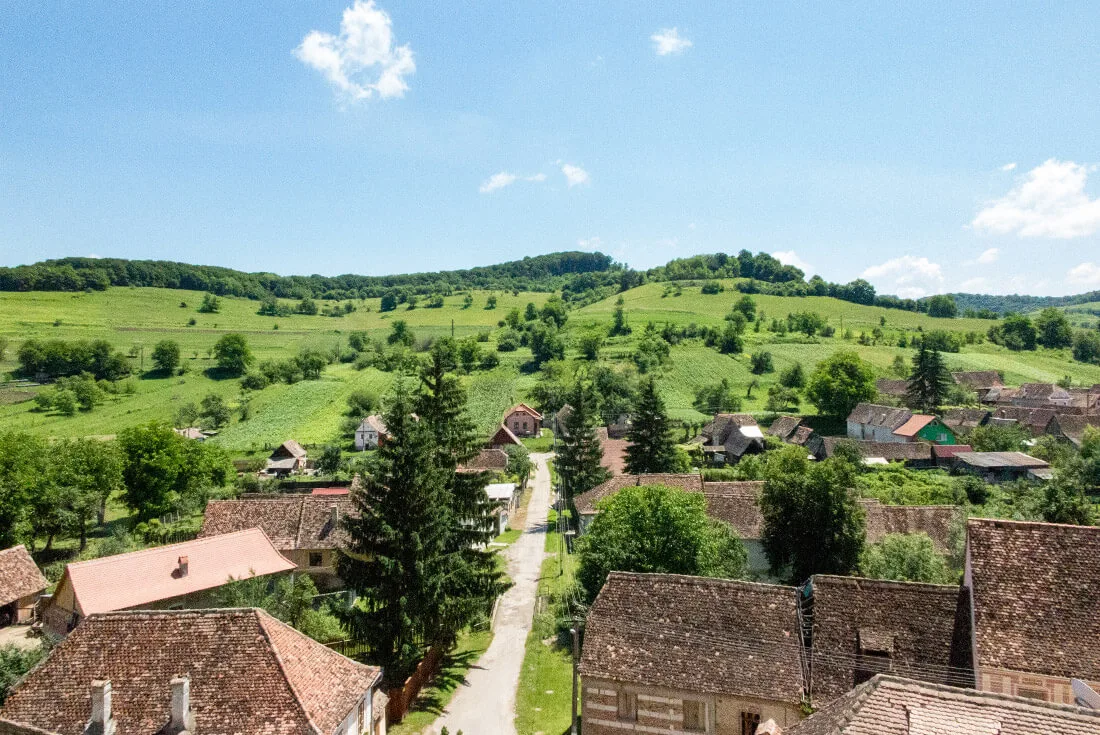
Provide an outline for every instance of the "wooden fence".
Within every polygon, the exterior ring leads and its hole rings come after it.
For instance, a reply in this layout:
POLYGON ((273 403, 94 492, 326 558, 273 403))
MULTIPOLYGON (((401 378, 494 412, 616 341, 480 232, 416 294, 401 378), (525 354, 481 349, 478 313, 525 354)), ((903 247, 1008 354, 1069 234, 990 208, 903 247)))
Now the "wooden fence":
POLYGON ((417 667, 413 674, 407 678, 402 687, 392 689, 387 692, 389 699, 386 711, 387 723, 396 723, 402 720, 407 713, 409 708, 415 701, 422 687, 430 682, 439 672, 443 656, 443 649, 438 645, 432 647, 417 667))

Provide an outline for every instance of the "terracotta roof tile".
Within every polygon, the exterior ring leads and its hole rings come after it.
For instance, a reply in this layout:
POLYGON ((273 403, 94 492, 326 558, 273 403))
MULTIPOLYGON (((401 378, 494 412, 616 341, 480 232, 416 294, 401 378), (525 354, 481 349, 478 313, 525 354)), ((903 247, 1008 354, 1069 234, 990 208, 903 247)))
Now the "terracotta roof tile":
POLYGON ((244 531, 68 564, 62 578, 71 584, 79 610, 85 616, 95 613, 130 608, 224 585, 231 577, 237 579, 288 571, 296 567, 282 556, 259 528, 244 531), (180 557, 188 557, 188 571, 184 576, 179 573, 180 557))
POLYGON ((968 521, 968 556, 974 608, 976 665, 1097 681, 1100 677, 1100 577, 1100 527, 977 519, 968 521))
POLYGON ((275 547, 281 551, 301 549, 310 550, 339 548, 345 541, 346 535, 340 523, 333 522, 334 510, 337 519, 354 512, 354 505, 348 493, 331 496, 296 495, 210 501, 205 511, 200 539, 252 528, 261 528, 275 547))
POLYGON ((196 733, 290 735, 333 732, 364 696, 368 696, 380 678, 380 670, 351 661, 256 609, 108 613, 89 616, 11 693, 1 714, 6 720, 31 724, 60 735, 83 735, 90 715, 90 684, 95 679, 111 680, 116 735, 150 735, 160 732, 169 719, 170 679, 188 675, 196 733))
POLYGON ((643 685, 699 692, 763 698, 797 705, 802 699, 803 683, 798 614, 799 591, 790 587, 678 575, 611 572, 588 615, 580 669, 581 675, 643 685))
POLYGON ((907 422, 913 415, 909 409, 868 403, 859 403, 847 417, 847 421, 867 425, 884 427, 893 431, 907 422))
POLYGON ((578 513, 583 514, 595 513, 597 503, 604 498, 612 496, 625 487, 648 485, 663 485, 689 491, 703 491, 703 481, 701 475, 692 473, 685 474, 668 474, 616 475, 592 489, 575 497, 574 503, 578 513))
POLYGON ((928 415, 914 414, 903 424, 895 429, 893 433, 896 435, 910 437, 914 436, 922 429, 937 419, 935 416, 928 415))
POLYGON ((784 735, 1092 735, 1100 731, 1100 712, 1069 706, 1043 703, 1035 700, 921 682, 884 675, 879 675, 809 717, 783 730, 784 735))
POLYGON ((25 546, 20 545, 4 550, 0 550, 0 607, 22 598, 43 592, 48 586, 48 582, 41 573, 25 546))

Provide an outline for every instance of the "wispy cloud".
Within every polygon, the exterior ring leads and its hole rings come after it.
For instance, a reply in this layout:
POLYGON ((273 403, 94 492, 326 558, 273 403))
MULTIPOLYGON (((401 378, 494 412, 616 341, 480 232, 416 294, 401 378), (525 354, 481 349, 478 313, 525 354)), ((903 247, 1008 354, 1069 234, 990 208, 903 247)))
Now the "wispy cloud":
POLYGON ((526 176, 521 176, 505 171, 501 171, 491 176, 480 185, 479 192, 483 194, 488 193, 504 188, 513 184, 518 181, 535 182, 540 182, 545 181, 546 175, 542 173, 526 176))
POLYGON ((586 251, 598 251, 603 245, 602 239, 598 236, 593 236, 588 238, 582 238, 577 240, 577 246, 579 250, 586 251))
POLYGON ((790 265, 800 269, 805 273, 811 274, 814 268, 811 264, 800 258, 793 249, 788 251, 781 251, 773 252, 772 256, 776 258, 779 262, 785 265, 790 265))
POLYGON ((903 298, 919 298, 927 294, 943 292, 944 278, 941 266, 923 256, 919 257, 904 255, 865 269, 861 276, 883 290, 890 291, 903 298))
POLYGON ((579 166, 567 163, 562 163, 561 169, 567 180, 569 187, 589 183, 590 179, 589 173, 579 166))
POLYGON ((369 99, 376 94, 383 99, 402 97, 408 89, 405 77, 414 73, 416 67, 411 49, 408 44, 396 46, 393 38, 392 21, 389 15, 375 4, 374 0, 358 0, 344 11, 338 35, 312 29, 294 51, 295 56, 304 63, 322 73, 344 98, 353 101, 369 99))
POLYGON ((651 35, 650 39, 653 43, 654 50, 660 56, 665 56, 679 54, 693 45, 692 41, 686 38, 680 37, 677 27, 662 29, 651 35))
POLYGON ((1015 233, 1020 237, 1038 237, 1066 239, 1088 236, 1100 232, 1100 199, 1089 199, 1085 191, 1088 175, 1095 168, 1068 161, 1059 161, 1052 159, 1029 171, 1019 183, 1003 197, 988 203, 974 218, 970 225, 977 230, 997 234, 1015 233))
POLYGON ((974 259, 964 261, 964 265, 970 266, 977 265, 988 265, 997 261, 1000 256, 1000 250, 997 248, 989 248, 985 250, 974 259))
POLYGON ((1100 287, 1100 266, 1093 262, 1084 262, 1068 270, 1067 281, 1075 285, 1087 287, 1100 287))
POLYGON ((1010 162, 1000 167, 1001 172, 1011 172, 1017 168, 1017 162, 1010 162))

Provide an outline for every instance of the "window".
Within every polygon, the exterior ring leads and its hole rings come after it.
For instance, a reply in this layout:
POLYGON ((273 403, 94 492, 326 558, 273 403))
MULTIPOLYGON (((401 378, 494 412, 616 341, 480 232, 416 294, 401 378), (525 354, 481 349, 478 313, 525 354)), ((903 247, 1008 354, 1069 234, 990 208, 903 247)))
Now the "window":
POLYGON ((637 721, 637 697, 636 693, 619 691, 617 695, 618 715, 618 719, 626 721, 637 721))
POLYGON ((691 700, 684 700, 682 705, 683 713, 683 730, 703 732, 706 730, 705 711, 705 703, 701 701, 691 700))
POLYGON ((320 552, 310 552, 309 555, 308 563, 310 567, 319 567, 323 565, 323 554, 320 552))
POLYGON ((528 422, 524 419, 522 426, 523 433, 528 431, 528 422))
POLYGON ((741 735, 755 735, 757 729, 761 721, 761 715, 759 712, 741 711, 741 735))

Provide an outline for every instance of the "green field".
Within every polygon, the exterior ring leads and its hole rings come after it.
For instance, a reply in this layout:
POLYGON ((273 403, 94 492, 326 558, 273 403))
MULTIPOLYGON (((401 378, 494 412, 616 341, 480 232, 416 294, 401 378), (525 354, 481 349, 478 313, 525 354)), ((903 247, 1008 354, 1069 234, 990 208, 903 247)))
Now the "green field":
MULTIPOLYGON (((379 312, 377 298, 354 302, 357 310, 342 318, 297 315, 286 317, 259 316, 257 301, 224 297, 219 314, 198 314, 202 293, 155 288, 113 288, 96 293, 0 293, 0 335, 10 341, 0 372, 15 370, 14 353, 25 338, 104 339, 129 354, 136 373, 151 366, 149 356, 157 341, 171 338, 180 344, 186 371, 183 376, 128 378, 131 393, 114 396, 92 411, 70 417, 34 411, 34 387, 0 387, 0 426, 56 436, 109 436, 128 426, 154 419, 172 421, 179 407, 214 392, 236 406, 243 397, 237 380, 215 380, 205 372, 214 365, 209 352, 219 337, 228 332, 244 332, 258 360, 289 357, 304 347, 341 348, 352 330, 382 338, 396 319, 405 319, 418 339, 454 333, 458 337, 497 331, 497 323, 512 308, 523 309, 529 301, 541 306, 549 294, 497 292, 498 308, 484 309, 489 292, 473 292, 474 306, 465 309, 460 293, 446 298, 443 308, 379 312)), ((922 314, 859 305, 824 297, 798 298, 754 295, 758 310, 769 321, 797 311, 817 311, 837 330, 834 338, 808 338, 747 330, 745 354, 727 357, 694 341, 672 347, 670 361, 656 373, 672 417, 692 422, 705 419, 691 405, 696 389, 725 377, 745 396, 752 381, 757 381, 743 410, 762 412, 768 387, 782 369, 797 362, 809 370, 820 360, 840 350, 855 349, 885 377, 897 354, 909 359, 911 350, 896 347, 899 335, 934 329, 985 334, 990 320, 934 319, 922 314), (777 372, 754 377, 749 370, 749 353, 771 351, 777 372), (855 339, 877 328, 883 333, 878 346, 860 346, 855 339)), ((361 387, 383 394, 395 378, 392 374, 338 363, 329 366, 320 380, 273 386, 250 396, 251 418, 226 427, 214 441, 237 453, 261 451, 292 437, 307 445, 337 440, 347 395, 361 387)), ((685 286, 680 296, 664 295, 665 284, 647 284, 622 294, 632 335, 608 340, 600 356, 605 362, 627 364, 646 322, 719 326, 739 295, 728 281, 726 292, 705 296, 698 287, 685 286)), ((1053 382, 1069 375, 1075 384, 1100 382, 1100 367, 1074 362, 1068 351, 1011 352, 989 343, 966 345, 961 353, 945 355, 950 369, 998 369, 1011 385, 1027 381, 1053 382)), ((509 405, 525 398, 538 377, 521 370, 531 353, 524 349, 502 354, 499 367, 464 377, 474 419, 488 433, 509 405)), ((568 335, 609 324, 617 296, 569 312, 568 335)), ((571 372, 587 365, 570 349, 571 372)))

